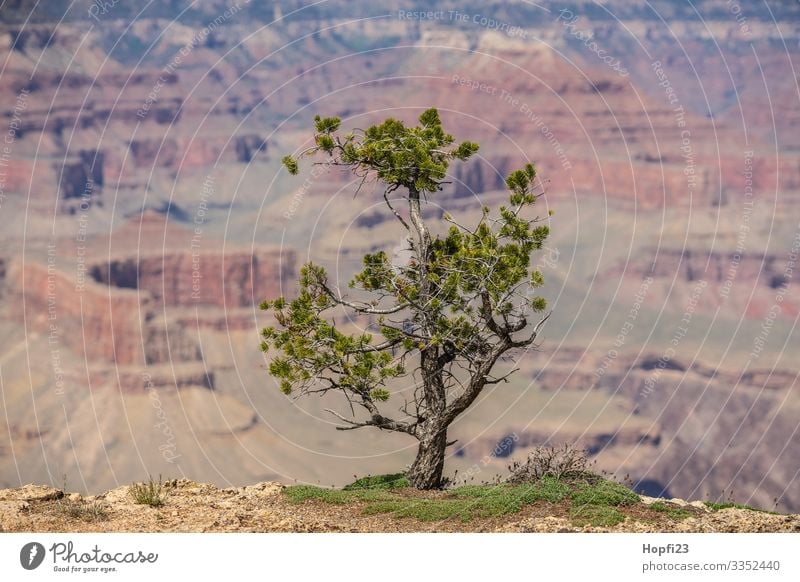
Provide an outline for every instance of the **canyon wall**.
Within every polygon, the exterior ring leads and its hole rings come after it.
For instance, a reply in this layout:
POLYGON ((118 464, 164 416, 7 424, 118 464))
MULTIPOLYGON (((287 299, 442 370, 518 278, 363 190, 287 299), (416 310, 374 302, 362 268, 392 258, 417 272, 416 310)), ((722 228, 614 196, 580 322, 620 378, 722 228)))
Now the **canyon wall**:
POLYGON ((589 3, 568 7, 580 17, 572 24, 526 1, 484 4, 445 1, 440 8, 519 27, 517 32, 447 17, 424 21, 404 19, 390 2, 285 4, 279 20, 272 5, 249 3, 201 35, 229 7, 218 0, 202 0, 182 15, 172 5, 153 3, 140 16, 132 4, 117 3, 97 26, 81 0, 60 16, 41 2, 28 22, 24 2, 4 7, 0 35, 2 109, 0 165, 2 339, 9 346, 2 371, 12 424, 0 439, 0 482, 17 480, 16 458, 31 481, 49 478, 53 460, 74 459, 65 469, 74 480, 115 467, 121 479, 141 479, 144 469, 176 470, 160 458, 181 436, 182 471, 220 483, 274 477, 343 484, 355 473, 394 472, 407 461, 409 442, 333 432, 322 403, 288 401, 270 384, 256 334, 263 315, 255 307, 263 298, 293 292, 300 253, 327 267, 343 289, 365 252, 393 249, 403 236, 374 183, 359 185, 353 174, 307 164, 295 179, 280 168, 280 158, 310 146, 314 115, 340 115, 346 128, 364 128, 391 115, 412 124, 422 110, 436 105, 452 135, 480 143, 479 159, 451 166, 444 190, 430 197, 426 218, 438 233, 444 209, 472 225, 483 206, 506 203, 505 175, 530 160, 539 168, 542 216, 554 207, 545 293, 555 312, 543 346, 549 361, 527 353, 507 407, 482 409, 465 419, 450 466, 464 470, 481 464, 508 435, 515 435, 513 459, 542 442, 575 441, 595 452, 598 462, 673 493, 720 496, 733 483, 741 496, 768 507, 773 497, 796 509, 800 500, 790 485, 796 481, 796 362, 792 361, 793 331, 763 340, 769 364, 718 363, 729 339, 751 345, 765 321, 792 331, 799 309, 796 278, 787 276, 800 199, 800 123, 796 79, 798 4, 772 3, 781 26, 746 8, 746 30, 724 1, 651 5, 611 1, 598 11, 589 3), (653 325, 635 344, 598 378, 607 338, 615 338, 619 322, 600 317, 622 311, 647 277, 653 278, 640 317, 653 325), (712 338, 663 362, 673 331, 700 280, 708 285, 692 309, 712 338), (69 390, 56 396, 49 352, 51 331, 62 354, 69 390), (597 56, 582 35, 626 68, 624 75, 597 56), (153 429, 164 414, 174 438, 153 429), (53 237, 60 243, 51 266, 46 250, 53 237), (31 396, 43 418, 29 414, 31 396), (747 237, 739 235, 752 207, 747 237), (96 415, 95 397, 108 414, 96 415), (657 8, 670 27, 650 13, 657 8))

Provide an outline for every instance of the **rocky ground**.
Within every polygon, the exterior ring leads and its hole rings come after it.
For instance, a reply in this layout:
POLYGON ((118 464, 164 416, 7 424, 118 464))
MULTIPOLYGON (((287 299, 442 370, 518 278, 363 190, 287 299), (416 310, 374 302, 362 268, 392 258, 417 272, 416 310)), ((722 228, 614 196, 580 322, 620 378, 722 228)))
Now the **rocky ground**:
MULTIPOLYGON (((576 524, 563 504, 540 502, 525 506, 519 512, 497 517, 473 519, 467 522, 457 519, 422 521, 412 518, 400 518, 390 514, 364 515, 364 502, 342 503, 326 503, 318 500, 294 501, 285 492, 285 486, 270 481, 244 487, 220 489, 214 486, 186 480, 168 481, 159 498, 163 504, 156 506, 136 502, 130 488, 126 486, 111 490, 101 495, 87 497, 42 485, 28 485, 18 488, 0 490, 0 531, 9 532, 453 532, 724 532, 800 532, 800 515, 787 515, 734 507, 714 510, 701 501, 664 500, 642 497, 641 503, 625 508, 625 521, 611 527, 591 527, 576 524), (652 509, 655 502, 659 510, 652 509)), ((446 497, 447 492, 421 492, 403 488, 394 493, 404 499, 446 497)))

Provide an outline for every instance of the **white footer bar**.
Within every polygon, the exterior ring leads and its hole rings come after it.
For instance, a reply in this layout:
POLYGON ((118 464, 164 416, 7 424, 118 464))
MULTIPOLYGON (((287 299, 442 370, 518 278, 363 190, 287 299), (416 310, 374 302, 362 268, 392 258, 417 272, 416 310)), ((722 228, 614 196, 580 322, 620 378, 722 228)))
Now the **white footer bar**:
POLYGON ((410 582, 441 579, 472 580, 508 580, 579 579, 626 581, 631 580, 800 580, 800 534, 15 534, 0 534, 0 580, 82 580, 145 581, 166 580, 170 576, 193 576, 197 579, 229 582, 248 579, 285 581, 318 579, 334 582, 410 582))

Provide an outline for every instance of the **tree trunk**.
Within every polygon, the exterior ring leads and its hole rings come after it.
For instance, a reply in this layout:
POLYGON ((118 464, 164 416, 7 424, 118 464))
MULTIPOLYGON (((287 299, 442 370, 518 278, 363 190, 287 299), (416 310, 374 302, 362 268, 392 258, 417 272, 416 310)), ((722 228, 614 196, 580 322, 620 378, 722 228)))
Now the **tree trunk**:
POLYGON ((417 456, 407 475, 412 486, 418 489, 436 489, 441 487, 447 441, 446 429, 442 429, 437 435, 420 440, 417 456))
MULTIPOLYGON (((447 439, 446 435, 447 425, 443 420, 446 403, 444 384, 442 378, 442 369, 439 363, 438 346, 428 345, 420 350, 420 364, 423 381, 423 398, 419 412, 427 418, 423 426, 418 429, 419 447, 417 456, 406 477, 416 489, 435 489, 441 487, 447 439)), ((428 307, 431 297, 431 284, 428 266, 431 256, 431 238, 423 219, 420 204, 420 193, 411 183, 408 187, 409 193, 409 211, 411 222, 417 235, 414 244, 419 282, 418 300, 424 309, 428 307)), ((423 331, 431 337, 435 335, 435 326, 424 310, 421 314, 423 331)))

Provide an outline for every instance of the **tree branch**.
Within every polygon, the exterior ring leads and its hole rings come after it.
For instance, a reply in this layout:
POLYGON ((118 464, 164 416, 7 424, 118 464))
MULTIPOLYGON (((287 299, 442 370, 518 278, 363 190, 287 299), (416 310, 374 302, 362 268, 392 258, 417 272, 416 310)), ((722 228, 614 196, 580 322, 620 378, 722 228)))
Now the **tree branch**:
POLYGON ((394 207, 393 207, 388 198, 388 194, 395 191, 399 188, 399 184, 394 184, 386 188, 383 195, 387 205, 392 212, 405 228, 409 231, 411 230, 408 224, 405 220, 394 207))
POLYGON ((416 430, 415 432, 416 423, 409 424, 397 421, 383 416, 379 414, 373 414, 369 420, 363 421, 355 421, 347 418, 335 411, 326 407, 325 411, 330 413, 349 425, 344 427, 335 427, 339 430, 351 430, 370 426, 385 430, 396 432, 403 432, 416 437, 416 430))
POLYGON ((325 281, 317 281, 327 296, 337 304, 348 307, 360 313, 371 315, 387 315, 396 313, 404 309, 408 306, 402 303, 392 308, 380 309, 373 307, 366 307, 351 302, 344 299, 328 287, 325 281))
POLYGON ((530 336, 522 340, 516 341, 512 341, 512 347, 518 348, 527 346, 534 342, 541 328, 550 317, 552 314, 552 310, 538 322, 534 327, 530 336))

